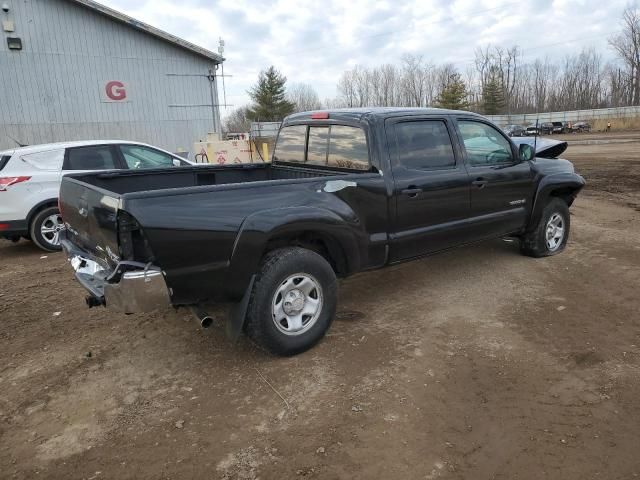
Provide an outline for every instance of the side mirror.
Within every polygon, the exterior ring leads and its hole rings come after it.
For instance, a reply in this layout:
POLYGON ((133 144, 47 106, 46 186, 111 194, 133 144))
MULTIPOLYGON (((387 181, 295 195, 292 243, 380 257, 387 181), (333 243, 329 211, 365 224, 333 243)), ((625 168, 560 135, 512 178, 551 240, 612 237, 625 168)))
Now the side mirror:
POLYGON ((521 161, 529 161, 534 159, 535 157, 535 152, 534 148, 530 145, 525 143, 519 145, 519 157, 521 161))
POLYGON ((182 162, 181 161, 177 159, 173 159, 172 163, 173 163, 174 166, 178 167, 182 166, 182 162))

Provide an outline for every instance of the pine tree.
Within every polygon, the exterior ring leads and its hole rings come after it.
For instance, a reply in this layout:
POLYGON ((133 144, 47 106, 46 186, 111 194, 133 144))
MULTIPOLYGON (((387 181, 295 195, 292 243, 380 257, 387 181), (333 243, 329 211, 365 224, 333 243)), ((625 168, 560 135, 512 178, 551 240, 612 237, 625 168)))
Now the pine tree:
POLYGON ((454 73, 449 78, 449 82, 441 91, 436 101, 436 107, 457 110, 463 110, 468 109, 469 104, 467 99, 468 95, 465 84, 458 73, 454 73))
POLYGON ((268 69, 261 72, 257 84, 248 92, 254 103, 247 113, 249 118, 254 121, 280 121, 286 116, 293 112, 295 105, 285 99, 285 86, 286 78, 276 70, 274 66, 270 66, 268 69))
POLYGON ((491 72, 489 78, 483 87, 482 94, 483 113, 489 115, 494 115, 502 113, 505 105, 504 91, 502 85, 495 72, 491 72))

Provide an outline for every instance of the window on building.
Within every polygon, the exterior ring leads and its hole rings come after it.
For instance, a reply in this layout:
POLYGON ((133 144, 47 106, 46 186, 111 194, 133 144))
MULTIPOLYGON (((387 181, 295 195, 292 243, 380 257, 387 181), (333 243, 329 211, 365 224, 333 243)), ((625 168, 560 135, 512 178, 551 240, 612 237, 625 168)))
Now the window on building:
POLYGON ((451 168, 455 166, 455 158, 451 140, 445 122, 433 120, 405 122, 396 124, 395 129, 397 138, 397 142, 399 163, 406 168, 431 170, 451 168))

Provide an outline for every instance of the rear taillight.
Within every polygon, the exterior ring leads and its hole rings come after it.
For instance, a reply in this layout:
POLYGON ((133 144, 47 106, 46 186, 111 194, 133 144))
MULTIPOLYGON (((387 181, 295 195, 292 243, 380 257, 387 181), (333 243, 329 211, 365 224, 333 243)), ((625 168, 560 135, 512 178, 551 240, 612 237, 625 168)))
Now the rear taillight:
POLYGON ((4 191, 10 186, 19 183, 27 181, 32 177, 28 176, 19 176, 17 177, 0 177, 0 191, 4 191))

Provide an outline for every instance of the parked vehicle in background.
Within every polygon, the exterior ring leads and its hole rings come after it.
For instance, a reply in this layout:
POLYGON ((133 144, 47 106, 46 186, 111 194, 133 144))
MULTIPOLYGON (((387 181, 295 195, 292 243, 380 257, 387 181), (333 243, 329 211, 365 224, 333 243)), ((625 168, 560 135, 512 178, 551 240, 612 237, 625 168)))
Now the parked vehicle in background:
POLYGON ((542 135, 548 135, 553 133, 554 125, 552 122, 544 122, 539 124, 539 133, 542 135))
POLYGON ((569 131, 569 126, 568 122, 562 122, 558 121, 556 122, 552 122, 553 126, 553 128, 552 133, 557 134, 561 134, 570 132, 569 131))
POLYGON ((60 232, 65 228, 58 209, 58 198, 61 179, 65 174, 99 170, 122 169, 143 169, 189 165, 191 162, 168 152, 145 144, 121 141, 105 141, 99 140, 35 145, 0 152, 0 237, 17 242, 22 237, 33 241, 37 246, 46 251, 61 250, 60 241, 60 232))
POLYGON ((582 121, 580 121, 573 124, 571 130, 575 133, 586 133, 590 132, 591 128, 591 126, 588 122, 582 121))
POLYGON ((570 224, 569 208, 585 183, 567 160, 535 158, 533 148, 526 143, 517 147, 505 133, 482 116, 468 112, 435 109, 373 108, 299 113, 285 118, 277 138, 271 164, 191 167, 170 171, 87 173, 63 177, 59 200, 67 230, 62 243, 80 282, 88 292, 87 303, 126 313, 178 306, 194 306, 203 327, 212 322, 202 311, 205 302, 234 303, 226 329, 233 338, 244 330, 254 341, 273 353, 287 355, 307 350, 322 338, 333 320, 337 302, 337 277, 344 277, 491 238, 510 236, 519 238, 522 254, 540 258, 562 252, 567 242, 570 224))
POLYGON ((508 136, 512 137, 516 137, 525 136, 526 132, 524 127, 520 125, 507 125, 503 130, 508 136))
POLYGON ((531 124, 526 128, 525 132, 526 136, 536 136, 540 134, 540 130, 538 125, 536 124, 531 124))

